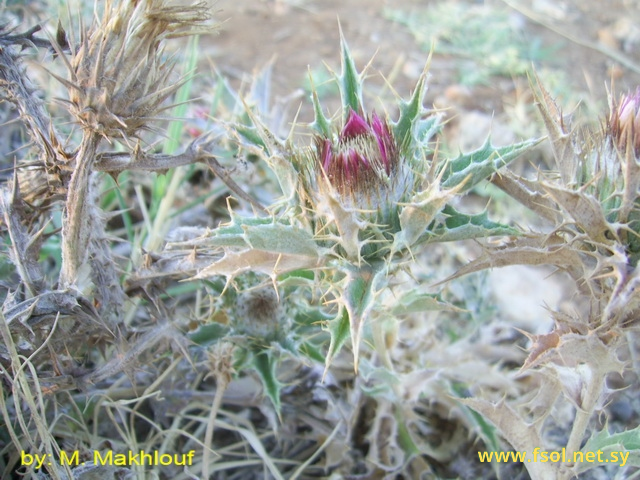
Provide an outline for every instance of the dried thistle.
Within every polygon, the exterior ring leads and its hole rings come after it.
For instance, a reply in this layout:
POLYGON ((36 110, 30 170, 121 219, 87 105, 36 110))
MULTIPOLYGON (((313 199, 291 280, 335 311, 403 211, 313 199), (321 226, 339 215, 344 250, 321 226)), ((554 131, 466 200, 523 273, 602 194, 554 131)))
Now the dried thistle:
MULTIPOLYGON (((619 355, 628 348, 629 333, 637 326, 636 314, 640 301, 640 270, 638 265, 640 251, 640 90, 622 96, 618 102, 611 100, 609 112, 600 130, 573 131, 538 79, 532 86, 549 135, 558 173, 542 173, 538 179, 530 180, 511 174, 494 178, 495 183, 532 210, 551 222, 551 231, 529 234, 496 248, 487 248, 483 255, 463 268, 456 276, 485 268, 517 264, 550 264, 570 275, 577 288, 575 313, 551 312, 556 324, 552 332, 540 335, 527 335, 531 341, 530 354, 522 368, 523 374, 537 373, 544 377, 536 397, 547 400, 537 407, 543 416, 548 416, 560 395, 575 411, 568 438, 562 447, 569 459, 576 452, 589 452, 598 446, 616 444, 606 428, 593 427, 593 419, 604 407, 611 393, 606 381, 614 375, 622 375, 626 366, 619 355)), ((465 403, 492 421, 515 449, 530 452, 547 440, 538 429, 530 428, 532 423, 526 413, 530 407, 526 402, 513 401, 518 411, 506 402, 492 403, 473 398, 465 403)), ((533 477, 573 478, 593 466, 587 462, 555 466, 547 471, 550 466, 532 463, 524 464, 533 477)), ((623 434, 635 439, 638 434, 630 429, 623 434)))
POLYGON ((166 0, 125 1, 117 3, 112 0, 107 0, 100 20, 88 31, 81 34, 79 46, 72 46, 71 60, 66 63, 69 76, 69 80, 56 76, 69 90, 69 110, 84 129, 108 138, 127 138, 137 136, 140 130, 151 129, 150 121, 154 120, 158 113, 168 108, 164 103, 184 82, 184 78, 175 82, 171 78, 175 62, 163 58, 164 52, 163 42, 167 39, 196 34, 205 30, 205 23, 210 19, 209 8, 204 1, 188 6, 178 5, 166 0))
MULTIPOLYGON (((199 3, 189 6, 179 6, 165 0, 143 0, 139 2, 123 2, 116 4, 110 0, 105 3, 104 13, 87 32, 81 34, 79 46, 71 46, 71 59, 66 61, 69 80, 56 76, 69 90, 69 110, 83 130, 83 139, 75 157, 75 167, 70 181, 63 223, 63 262, 60 278, 61 287, 82 285, 82 270, 89 253, 100 256, 106 250, 99 248, 90 248, 93 231, 100 221, 91 185, 100 146, 103 139, 126 139, 138 136, 140 131, 153 129, 150 123, 165 107, 164 101, 174 93, 184 80, 170 83, 174 62, 164 60, 163 40, 198 33, 204 28, 204 22, 210 19, 207 4, 199 3)), ((99 259, 93 262, 95 266, 110 265, 110 259, 99 259)), ((109 283, 116 283, 116 273, 108 274, 109 283)), ((58 45, 58 52, 65 60, 62 50, 58 45)))

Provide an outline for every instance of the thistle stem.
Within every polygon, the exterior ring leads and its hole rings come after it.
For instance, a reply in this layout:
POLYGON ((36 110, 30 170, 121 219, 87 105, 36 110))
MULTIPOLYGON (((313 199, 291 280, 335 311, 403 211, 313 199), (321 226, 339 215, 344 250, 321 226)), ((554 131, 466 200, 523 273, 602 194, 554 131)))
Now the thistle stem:
POLYGON ((573 423, 571 432, 566 447, 566 452, 567 458, 574 458, 574 452, 579 451, 583 439, 590 420, 592 416, 596 403, 604 387, 605 375, 600 372, 596 368, 596 374, 594 379, 589 382, 582 404, 582 408, 576 408, 576 415, 573 423))
POLYGON ((94 199, 91 193, 91 178, 98 147, 102 137, 97 133, 86 131, 76 157, 76 166, 70 180, 62 225, 62 266, 59 279, 60 288, 66 288, 77 284, 80 270, 86 260, 93 222, 93 218, 95 214, 94 199))
POLYGON ((210 476, 210 455, 212 451, 211 446, 215 425, 216 418, 220 409, 224 395, 231 380, 231 369, 229 361, 230 360, 233 348, 228 344, 218 345, 212 355, 213 365, 213 370, 212 374, 216 380, 216 391, 213 399, 205 432, 202 462, 202 478, 208 480, 210 476))

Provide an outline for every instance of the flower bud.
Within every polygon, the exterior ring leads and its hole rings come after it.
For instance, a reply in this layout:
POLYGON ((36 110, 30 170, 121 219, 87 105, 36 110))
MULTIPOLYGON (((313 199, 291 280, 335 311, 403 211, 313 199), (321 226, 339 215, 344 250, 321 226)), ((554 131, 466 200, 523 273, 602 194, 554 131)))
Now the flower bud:
POLYGON ((263 288, 247 290, 238 296, 236 302, 234 326, 239 333, 243 333, 255 338, 266 339, 274 339, 278 338, 284 325, 285 321, 284 311, 277 293, 272 287, 263 287, 263 288))
POLYGON ((354 111, 350 110, 345 124, 336 141, 320 136, 316 136, 316 168, 318 176, 325 178, 338 193, 347 206, 360 209, 379 210, 388 199, 390 190, 396 178, 398 166, 398 149, 389 126, 375 114, 368 120, 354 111))
POLYGON ((625 153, 629 147, 636 158, 640 158, 640 86, 634 94, 629 94, 623 97, 619 103, 613 106, 609 121, 609 131, 613 141, 620 152, 625 153))
POLYGON ((358 263, 363 258, 384 255, 391 243, 393 234, 399 226, 398 211, 399 205, 408 189, 408 180, 411 176, 409 168, 402 164, 402 156, 390 125, 375 113, 368 117, 349 107, 343 127, 339 131, 331 130, 317 134, 314 141, 315 148, 296 158, 297 163, 303 166, 302 191, 315 215, 317 222, 316 233, 323 236, 334 232, 342 249, 340 255, 358 263))

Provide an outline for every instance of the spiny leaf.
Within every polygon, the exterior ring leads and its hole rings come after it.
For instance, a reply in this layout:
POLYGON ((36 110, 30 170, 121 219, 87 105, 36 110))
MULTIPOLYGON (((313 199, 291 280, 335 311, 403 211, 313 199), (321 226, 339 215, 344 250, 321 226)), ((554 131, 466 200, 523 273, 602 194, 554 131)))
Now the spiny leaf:
POLYGON ((401 406, 398 404, 394 410, 395 417, 398 430, 397 433, 399 443, 405 453, 407 458, 410 458, 419 455, 423 453, 422 449, 416 443, 411 433, 411 431, 408 427, 408 420, 401 406))
POLYGON ((342 69, 341 74, 338 78, 344 114, 346 119, 350 109, 361 114, 363 111, 363 106, 361 80, 361 76, 357 71, 356 67, 345 39, 340 27, 341 53, 341 59, 342 69))
MULTIPOLYGON (((478 412, 483 419, 487 419, 495 425, 502 435, 516 451, 525 452, 532 459, 534 450, 544 444, 535 424, 528 424, 523 419, 512 407, 503 401, 494 404, 482 399, 474 398, 460 398, 460 403, 478 412)), ((556 471, 553 465, 547 462, 528 462, 524 464, 532 478, 557 478, 556 471)))
POLYGON ((280 393, 282 385, 276 378, 276 372, 277 362, 270 350, 260 350, 254 353, 253 364, 262 381, 265 391, 275 408, 279 416, 280 414, 281 403, 280 400, 280 393))
POLYGON ((212 276, 221 275, 231 278, 243 272, 253 271, 268 275, 273 278, 282 273, 303 268, 313 268, 317 266, 318 258, 304 255, 286 254, 261 250, 248 249, 240 252, 229 252, 225 253, 224 257, 201 270, 198 274, 191 278, 192 280, 207 278, 212 276))
POLYGON ((270 112, 270 107, 272 75, 275 58, 273 56, 259 71, 253 78, 250 91, 249 98, 256 106, 260 115, 264 116, 268 116, 270 112))
POLYGON ((466 154, 462 154, 456 158, 447 163, 442 178, 442 187, 446 188, 450 188, 462 185, 462 191, 466 191, 472 188, 478 183, 519 156, 533 146, 540 142, 540 139, 527 140, 516 144, 503 147, 495 147, 491 145, 490 139, 487 139, 484 145, 476 151, 466 154))
POLYGON ((613 230, 607 220, 603 211, 601 203, 591 195, 580 191, 577 192, 569 189, 549 184, 542 183, 543 187, 551 197, 554 200, 564 209, 587 234, 593 241, 605 244, 609 243, 606 234, 613 230))
POLYGON ((330 208, 338 230, 340 238, 340 243, 350 261, 361 262, 361 252, 362 244, 359 237, 364 224, 359 218, 359 214, 354 208, 345 208, 345 206, 336 192, 332 192, 325 196, 325 200, 330 208))
POLYGON ((245 239, 250 246, 255 249, 294 255, 301 255, 314 257, 318 257, 318 249, 312 235, 307 231, 290 225, 286 225, 278 223, 273 223, 268 225, 252 226, 247 225, 242 227, 245 233, 245 239))
POLYGON ((426 72, 423 72, 419 79, 412 96, 408 102, 401 100, 399 105, 400 115, 397 122, 392 125, 394 135, 403 149, 409 145, 414 132, 414 126, 419 118, 423 110, 423 100, 426 89, 426 72))
POLYGON ((325 370, 323 376, 325 377, 333 359, 340 351, 348 339, 350 330, 349 315, 346 309, 342 308, 337 317, 328 322, 328 330, 331 338, 328 352, 325 361, 325 370))
POLYGON ((553 200, 549 198, 542 186, 541 182, 524 178, 515 174, 509 170, 505 170, 496 175, 491 176, 490 182, 499 188, 511 197, 546 220, 552 223, 559 222, 557 208, 553 200))
MULTIPOLYGON (((309 126, 326 138, 331 138, 331 125, 330 120, 326 117, 322 111, 322 107, 320 104, 318 95, 313 84, 312 79, 311 81, 312 89, 312 101, 314 109, 314 122, 309 126)), ((311 79, 311 73, 310 75, 309 75, 311 79)))
POLYGON ((443 223, 435 227, 433 231, 430 231, 418 239, 417 243, 433 241, 442 242, 465 240, 476 238, 484 238, 494 236, 517 236, 523 233, 516 228, 493 221, 489 219, 486 211, 475 215, 470 215, 459 212, 451 206, 447 204, 442 212, 446 217, 443 223))
POLYGON ((438 182, 432 182, 427 189, 415 196, 412 203, 404 205, 399 217, 401 230, 394 235, 394 239, 392 251, 399 251, 405 248, 411 248, 434 222, 439 214, 451 199, 455 197, 463 188, 463 184, 447 190, 440 189, 438 182))
POLYGON ((230 330, 228 326, 222 324, 217 322, 213 322, 208 324, 203 325, 193 332, 188 335, 189 339, 199 346, 206 346, 214 343, 228 335, 230 330))
POLYGON ((274 277, 281 273, 298 269, 311 268, 317 266, 319 255, 318 248, 311 235, 305 230, 289 225, 273 222, 266 223, 263 219, 242 219, 235 217, 232 223, 222 227, 226 231, 221 235, 217 235, 215 230, 210 243, 205 239, 203 244, 208 245, 234 247, 245 247, 242 251, 227 251, 223 258, 204 268, 195 278, 204 278, 216 275, 224 275, 228 277, 232 277, 244 271, 254 270, 274 277))
POLYGON ((374 305, 375 297, 375 292, 379 286, 380 281, 385 272, 382 264, 374 266, 366 265, 358 267, 350 267, 347 271, 346 283, 342 298, 349 316, 350 331, 354 355, 354 366, 356 373, 358 369, 359 349, 364 325, 365 321, 374 305))
POLYGON ((581 272, 581 260, 578 252, 566 245, 551 249, 546 244, 546 239, 540 235, 532 238, 517 238, 509 247, 497 249, 488 248, 478 257, 460 268, 457 272, 435 285, 439 285, 478 271, 492 268, 496 268, 513 265, 552 265, 565 268, 572 275, 580 276, 581 272))
POLYGON ((456 311, 461 312, 462 310, 441 300, 437 294, 428 294, 412 290, 402 297, 399 300, 392 308, 390 312, 392 315, 397 316, 428 311, 441 311, 439 310, 456 311))
POLYGON ((242 217, 232 214, 232 220, 196 239, 185 242, 176 242, 171 244, 171 248, 188 247, 236 247, 255 250, 260 250, 272 253, 288 255, 299 255, 313 257, 319 257, 318 249, 313 237, 308 231, 293 225, 278 222, 268 218, 258 218, 242 217))
POLYGON ((417 121, 414 128, 416 141, 422 148, 423 152, 426 147, 433 136, 440 131, 440 122, 443 116, 439 114, 433 114, 424 119, 417 121))
POLYGON ((316 346, 308 342, 305 342, 300 345, 298 349, 301 354, 314 361, 320 363, 322 363, 325 359, 324 355, 321 352, 316 346))
MULTIPOLYGON (((619 433, 611 434, 605 429, 599 431, 593 434, 587 441, 581 451, 585 455, 589 452, 603 452, 602 458, 607 459, 611 458, 610 454, 613 452, 622 453, 629 456, 624 458, 625 462, 625 466, 640 466, 640 427, 619 433)), ((596 462, 580 462, 577 466, 578 472, 582 472, 604 463, 596 462)), ((620 464, 620 461, 616 462, 608 459, 608 463, 620 464)))
MULTIPOLYGON (((482 415, 471 408, 467 405, 461 403, 462 411, 471 424, 476 426, 477 430, 484 441, 491 451, 496 452, 502 451, 498 435, 497 429, 486 420, 482 415)), ((465 397, 462 385, 455 383, 450 384, 452 396, 462 399, 465 397)))
POLYGON ((265 142, 260 134, 260 132, 257 128, 253 126, 249 126, 241 124, 236 124, 234 127, 236 132, 246 141, 250 144, 257 146, 264 149, 267 154, 269 154, 270 150, 266 142, 265 142))
POLYGON ((578 163, 569 126, 565 125, 562 113, 560 109, 543 86, 538 76, 534 73, 534 78, 529 78, 529 82, 537 105, 541 113, 546 128, 549 133, 554 157, 562 179, 562 183, 566 185, 570 183, 575 179, 578 163))

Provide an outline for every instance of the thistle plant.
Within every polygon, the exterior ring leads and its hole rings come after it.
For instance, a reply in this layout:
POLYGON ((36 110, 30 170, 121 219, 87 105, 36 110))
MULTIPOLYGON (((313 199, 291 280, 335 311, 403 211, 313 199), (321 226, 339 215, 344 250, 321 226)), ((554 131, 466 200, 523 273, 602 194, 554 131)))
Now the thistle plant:
MULTIPOLYGON (((241 146, 260 153, 275 174, 284 197, 268 209, 269 217, 245 217, 231 211, 231 221, 192 241, 169 245, 173 249, 196 247, 202 252, 221 248, 224 256, 199 272, 194 278, 202 279, 224 274, 231 283, 235 277, 248 270, 270 276, 274 285, 287 276, 313 272, 327 311, 333 318, 325 323, 331 339, 325 359, 326 369, 350 337, 356 371, 365 323, 376 306, 376 300, 406 260, 431 243, 517 233, 513 228, 489 220, 485 214, 469 215, 458 212, 450 203, 536 143, 533 139, 506 147, 493 147, 488 139, 480 150, 451 159, 440 158, 436 152, 435 136, 439 130, 440 114, 426 109, 423 104, 427 77, 425 68, 409 101, 399 100, 399 113, 395 122, 385 115, 367 111, 363 98, 363 74, 358 72, 346 42, 341 38, 341 73, 335 75, 342 101, 342 109, 334 120, 326 116, 316 92, 311 93, 316 118, 310 126, 314 134, 311 146, 295 146, 291 134, 283 140, 264 125, 258 115, 250 111, 251 124, 235 126, 241 146)), ((433 299, 432 295, 424 293, 423 298, 433 299)))
POLYGON ((574 460, 574 455, 595 451, 625 450, 637 458, 637 429, 615 434, 595 427, 595 417, 602 411, 613 393, 606 380, 623 375, 631 346, 627 341, 637 327, 634 312, 638 304, 638 197, 640 156, 638 149, 638 91, 623 96, 617 101, 611 98, 609 114, 600 130, 574 131, 558 107, 538 81, 532 85, 552 145, 556 172, 542 172, 535 181, 509 173, 492 177, 492 182, 550 223, 550 230, 543 233, 530 232, 498 248, 490 247, 479 257, 458 271, 454 277, 498 265, 530 264, 549 264, 566 273, 574 281, 577 291, 575 312, 551 312, 556 325, 551 332, 539 335, 527 334, 531 342, 529 356, 522 367, 521 374, 543 377, 536 397, 546 400, 543 405, 521 401, 492 403, 483 399, 468 399, 464 402, 492 421, 514 449, 532 454, 535 448, 563 449, 567 462, 552 465, 538 462, 524 464, 534 478, 571 478, 599 464, 574 460), (573 407, 574 416, 566 444, 551 444, 546 440, 543 425, 550 421, 554 406, 562 400, 573 407))

